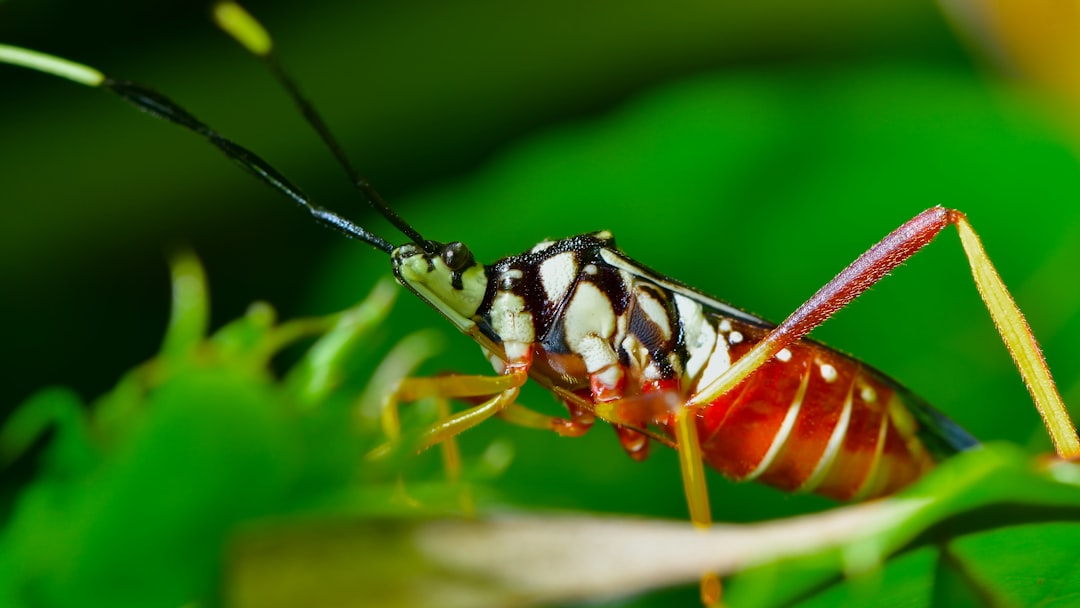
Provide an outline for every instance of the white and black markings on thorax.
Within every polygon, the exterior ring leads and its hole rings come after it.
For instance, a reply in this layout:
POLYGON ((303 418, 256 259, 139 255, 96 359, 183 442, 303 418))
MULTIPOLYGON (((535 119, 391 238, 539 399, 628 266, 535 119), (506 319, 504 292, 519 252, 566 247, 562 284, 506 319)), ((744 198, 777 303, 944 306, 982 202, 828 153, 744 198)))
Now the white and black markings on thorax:
MULTIPOLYGON (((563 355, 576 355, 584 365, 584 372, 599 379, 603 386, 613 389, 621 382, 623 370, 631 363, 628 353, 619 348, 622 337, 633 331, 642 335, 642 347, 655 355, 674 352, 677 343, 667 311, 654 309, 655 321, 635 313, 636 305, 631 277, 603 261, 602 250, 613 247, 611 233, 599 232, 555 241, 544 241, 523 254, 502 259, 489 268, 492 279, 487 297, 478 311, 481 330, 490 338, 503 344, 509 359, 536 345, 546 354, 555 371, 571 384, 580 371, 559 365, 563 355)), ((662 374, 674 378, 675 367, 665 364, 662 374)))
POLYGON ((642 267, 616 250, 611 233, 602 231, 555 241, 546 241, 517 256, 510 256, 486 267, 474 262, 459 243, 443 246, 439 254, 425 254, 416 245, 406 245, 393 252, 394 266, 398 279, 470 335, 481 335, 504 349, 506 363, 527 365, 535 345, 548 356, 547 362, 568 386, 600 382, 600 389, 609 389, 613 399, 628 373, 635 384, 673 380, 686 392, 724 371, 731 363, 727 345, 731 328, 724 328, 723 317, 766 328, 771 324, 642 267), (564 355, 581 358, 587 378, 575 370, 559 367, 564 355))

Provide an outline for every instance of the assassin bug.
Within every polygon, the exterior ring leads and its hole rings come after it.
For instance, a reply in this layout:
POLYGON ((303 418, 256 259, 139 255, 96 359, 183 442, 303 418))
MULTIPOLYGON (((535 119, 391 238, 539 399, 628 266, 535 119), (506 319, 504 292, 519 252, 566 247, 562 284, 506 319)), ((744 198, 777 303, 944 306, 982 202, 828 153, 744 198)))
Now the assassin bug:
POLYGON ((1080 444, 1028 327, 1009 296, 962 212, 936 207, 919 214, 875 245, 777 327, 641 266, 619 251, 609 233, 599 232, 542 244, 489 265, 478 263, 464 244, 429 241, 395 213, 354 169, 324 123, 277 64, 268 34, 234 3, 218 5, 218 23, 269 66, 342 165, 365 199, 411 241, 399 247, 345 218, 315 205, 294 185, 254 153, 225 138, 168 99, 139 85, 111 79, 88 67, 13 47, 0 47, 0 59, 109 90, 143 110, 197 132, 259 178, 309 211, 316 220, 389 255, 397 280, 482 346, 500 374, 493 377, 455 375, 405 380, 386 398, 385 413, 388 431, 394 435, 397 403, 426 397, 478 399, 480 403, 429 428, 419 442, 424 448, 444 441, 492 416, 569 435, 583 434, 598 417, 614 425, 624 449, 634 458, 644 458, 652 440, 677 448, 692 520, 702 526, 711 521, 703 474, 703 462, 736 479, 757 479, 788 490, 812 491, 840 499, 868 498, 896 491, 948 455, 977 445, 970 435, 886 376, 843 354, 803 337, 952 224, 958 229, 980 291, 1051 432, 1061 457, 1080 455, 1080 444), (530 376, 568 405, 567 419, 543 416, 516 403, 518 390, 530 376))

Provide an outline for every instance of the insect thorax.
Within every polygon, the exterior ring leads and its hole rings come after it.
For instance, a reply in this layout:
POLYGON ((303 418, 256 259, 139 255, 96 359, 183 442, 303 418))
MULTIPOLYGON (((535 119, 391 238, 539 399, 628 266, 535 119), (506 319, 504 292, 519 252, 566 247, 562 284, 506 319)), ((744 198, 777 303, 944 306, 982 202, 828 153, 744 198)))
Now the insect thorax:
POLYGON ((487 268, 491 284, 478 312, 478 328, 496 343, 502 343, 509 357, 535 346, 558 383, 570 389, 588 385, 589 376, 611 370, 620 375, 624 370, 639 380, 683 380, 688 356, 681 313, 690 313, 688 321, 702 323, 701 306, 687 299, 688 307, 675 302, 681 297, 625 267, 609 232, 604 231, 541 243, 521 255, 506 258, 487 268))

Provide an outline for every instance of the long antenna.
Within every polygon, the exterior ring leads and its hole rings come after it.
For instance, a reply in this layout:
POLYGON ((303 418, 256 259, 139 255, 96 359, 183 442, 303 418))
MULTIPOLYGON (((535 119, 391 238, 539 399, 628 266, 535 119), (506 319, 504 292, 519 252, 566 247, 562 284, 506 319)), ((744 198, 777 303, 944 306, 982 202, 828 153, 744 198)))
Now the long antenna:
POLYGON ((409 238, 426 251, 433 254, 435 245, 425 239, 387 204, 366 178, 361 176, 314 106, 306 99, 295 82, 284 70, 274 51, 274 43, 267 29, 240 5, 228 0, 214 5, 213 16, 216 24, 249 52, 260 59, 298 107, 305 119, 321 138, 345 172, 353 185, 373 208, 409 238))
POLYGON ((140 110, 188 129, 203 137, 246 170, 265 183, 303 207, 318 221, 352 238, 366 242, 389 254, 395 248, 389 242, 349 220, 331 211, 313 204, 310 198, 271 165, 253 152, 219 134, 167 97, 139 84, 111 78, 91 67, 47 54, 7 45, 0 44, 0 62, 23 67, 50 74, 87 86, 102 88, 121 97, 140 110))

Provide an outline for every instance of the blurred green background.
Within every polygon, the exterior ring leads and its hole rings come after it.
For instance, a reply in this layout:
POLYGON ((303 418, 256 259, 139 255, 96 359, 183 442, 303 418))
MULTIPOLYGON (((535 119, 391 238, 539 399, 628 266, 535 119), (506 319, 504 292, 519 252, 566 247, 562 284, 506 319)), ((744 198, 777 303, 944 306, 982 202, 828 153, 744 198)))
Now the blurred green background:
MULTIPOLYGON (((882 235, 935 203, 965 210, 1025 311, 1069 402, 1080 401, 1080 204, 1080 175, 1072 133, 1034 90, 1006 86, 967 52, 931 1, 847 1, 548 3, 474 2, 249 2, 249 8, 274 32, 286 65, 320 109, 364 174, 427 237, 468 242, 482 261, 520 252, 539 241, 607 227, 628 254, 642 263, 778 321, 882 235)), ((123 371, 156 352, 169 307, 165 251, 176 243, 190 243, 208 267, 216 324, 239 316, 252 300, 267 299, 287 318, 336 310, 360 298, 388 268, 384 256, 311 224, 305 214, 234 168, 205 143, 173 126, 144 118, 105 94, 13 68, 1 68, 0 103, 0 319, 4 321, 0 411, 48 383, 71 386, 88 398, 107 390, 123 371)), ((399 238, 364 209, 329 156, 259 64, 211 26, 204 3, 8 1, 0 5, 0 39, 78 60, 164 91, 202 119, 263 155, 323 204, 345 212, 396 242, 399 238)), ((1039 452, 1050 449, 1034 409, 976 293, 952 230, 814 335, 889 372, 984 439, 1014 441, 1039 452)), ((496 488, 510 500, 538 506, 685 517, 675 453, 661 448, 643 465, 628 460, 607 428, 573 441, 493 422, 465 436, 465 453, 474 455, 496 438, 510 438, 517 458, 496 488)), ((712 476, 713 509, 718 520, 748 520, 826 506, 824 501, 731 484, 712 476)), ((394 333, 442 326, 449 336, 447 354, 429 369, 485 370, 480 352, 423 305, 405 298, 390 319, 394 333)), ((551 408, 550 397, 531 391, 525 402, 551 408)))

